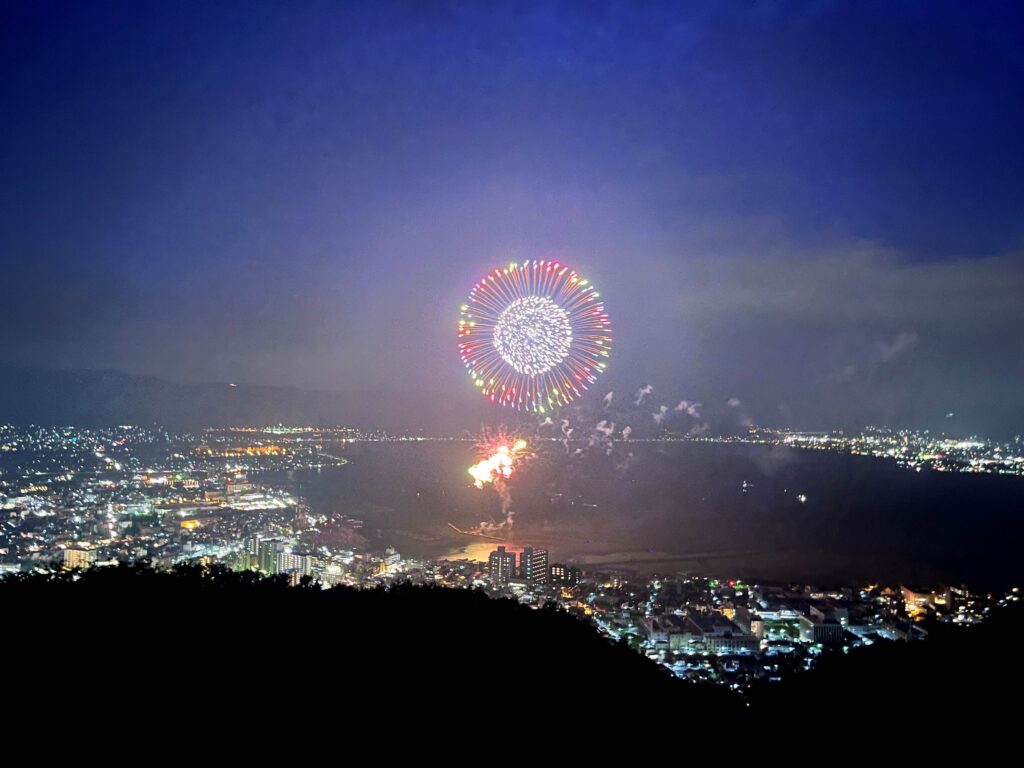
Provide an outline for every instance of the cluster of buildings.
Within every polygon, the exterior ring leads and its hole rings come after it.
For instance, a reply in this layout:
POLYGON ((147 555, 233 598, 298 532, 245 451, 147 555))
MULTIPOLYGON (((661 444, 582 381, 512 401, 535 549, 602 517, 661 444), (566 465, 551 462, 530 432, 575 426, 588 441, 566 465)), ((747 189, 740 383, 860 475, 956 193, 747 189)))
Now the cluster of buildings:
POLYGON ((295 469, 342 464, 345 459, 327 455, 319 444, 273 443, 261 435, 241 435, 229 446, 216 437, 172 433, 126 426, 95 430, 91 429, 0 426, 0 572, 22 570, 62 563, 70 567, 145 559, 163 567, 185 560, 226 557, 255 531, 294 529, 293 523, 300 501, 289 493, 250 482, 249 473, 269 469, 295 469))
POLYGON ((489 556, 486 570, 487 582, 492 588, 499 590, 506 589, 513 594, 520 595, 528 591, 551 585, 558 587, 579 585, 581 578, 581 571, 576 567, 564 564, 554 563, 549 564, 548 550, 524 546, 519 553, 517 562, 517 553, 506 546, 498 546, 489 556))
POLYGON ((821 655, 888 641, 921 641, 939 625, 968 625, 982 622, 993 608, 1021 599, 1018 588, 1001 595, 975 593, 963 586, 926 589, 921 587, 868 585, 859 588, 825 589, 809 585, 758 585, 687 574, 676 574, 637 582, 599 574, 584 579, 583 612, 608 637, 627 641, 632 647, 686 679, 716 682, 741 691, 761 681, 778 680, 793 671, 810 668, 821 655))
POLYGON ((938 625, 971 625, 983 621, 995 607, 1020 600, 1019 589, 1000 595, 975 593, 963 586, 928 588, 911 585, 892 586, 872 585, 829 590, 811 585, 767 585, 681 573, 655 577, 637 577, 624 571, 584 571, 572 565, 548 563, 548 552, 540 548, 497 546, 485 564, 460 563, 463 583, 534 607, 552 603, 587 622, 612 640, 622 641, 684 679, 717 683, 742 691, 762 681, 775 681, 795 671, 810 668, 821 655, 884 642, 923 640, 938 625))
POLYGON ((887 642, 923 640, 938 625, 968 625, 982 622, 993 608, 1021 600, 1018 588, 1001 595, 975 593, 965 587, 926 588, 909 585, 894 587, 875 585, 828 590, 810 585, 760 585, 682 573, 655 577, 637 577, 622 571, 585 571, 570 565, 547 563, 547 551, 526 546, 517 550, 501 545, 491 552, 487 564, 461 564, 470 575, 464 583, 531 606, 553 604, 589 623, 612 640, 623 641, 683 679, 721 684, 741 692, 762 681, 776 681, 799 670, 809 669, 823 654, 846 652, 852 648, 887 642))

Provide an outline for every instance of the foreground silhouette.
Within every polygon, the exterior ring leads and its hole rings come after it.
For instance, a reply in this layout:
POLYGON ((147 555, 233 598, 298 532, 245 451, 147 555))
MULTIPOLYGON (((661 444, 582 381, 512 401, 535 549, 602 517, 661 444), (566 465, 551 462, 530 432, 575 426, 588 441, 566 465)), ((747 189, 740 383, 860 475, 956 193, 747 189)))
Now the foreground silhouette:
POLYGON ((283 579, 186 565, 162 572, 140 564, 75 573, 16 575, 0 580, 0 608, 5 623, 2 644, 8 701, 41 702, 70 689, 99 706, 138 697, 172 710, 200 699, 324 714, 355 706, 372 713, 414 707, 419 713, 463 718, 541 717, 567 724, 612 715, 619 721, 680 717, 692 727, 738 727, 746 723, 843 724, 866 718, 999 715, 990 691, 1020 686, 1021 666, 1012 646, 1021 636, 1021 610, 1010 607, 977 628, 951 628, 924 642, 876 646, 823 660, 812 672, 754 690, 747 700, 719 687, 686 684, 625 646, 610 643, 589 626, 560 611, 532 609, 474 591, 404 585, 383 589, 288 587, 283 579))

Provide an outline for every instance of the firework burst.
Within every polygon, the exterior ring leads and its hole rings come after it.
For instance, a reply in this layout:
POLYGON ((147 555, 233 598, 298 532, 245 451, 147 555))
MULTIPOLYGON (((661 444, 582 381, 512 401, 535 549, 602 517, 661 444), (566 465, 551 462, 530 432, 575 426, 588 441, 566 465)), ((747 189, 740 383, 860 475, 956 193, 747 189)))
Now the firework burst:
POLYGON ((475 285, 461 311, 458 329, 458 345, 461 358, 475 385, 491 401, 520 410, 544 413, 579 397, 605 368, 612 341, 611 326, 600 295, 588 281, 566 266, 554 261, 529 260, 494 270, 475 285))
POLYGON ((500 500, 502 518, 500 522, 482 523, 477 530, 478 533, 511 529, 514 518, 511 489, 508 481, 523 463, 527 462, 534 456, 526 440, 508 436, 502 429, 495 433, 485 432, 476 446, 478 461, 468 468, 468 473, 473 479, 473 484, 478 488, 490 487, 496 492, 500 500))
POLYGON ((499 444, 486 446, 484 451, 486 455, 479 461, 470 467, 468 472, 474 481, 474 485, 478 488, 483 488, 485 484, 507 479, 511 477, 515 469, 517 461, 528 447, 526 441, 521 439, 510 443, 504 442, 499 444))

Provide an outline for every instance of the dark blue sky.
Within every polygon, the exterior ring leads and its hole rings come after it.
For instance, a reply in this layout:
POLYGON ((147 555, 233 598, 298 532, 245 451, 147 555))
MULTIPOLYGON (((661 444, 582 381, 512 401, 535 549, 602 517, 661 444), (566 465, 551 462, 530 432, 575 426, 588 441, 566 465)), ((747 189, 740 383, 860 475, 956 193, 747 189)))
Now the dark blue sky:
POLYGON ((5 309, 0 341, 10 362, 58 367, 108 367, 188 381, 241 381, 415 398, 421 390, 470 400, 476 395, 459 364, 452 335, 459 303, 480 273, 512 258, 556 256, 593 278, 604 295, 618 335, 607 388, 655 387, 656 396, 697 398, 711 406, 739 397, 754 420, 808 426, 888 421, 942 426, 945 412, 958 412, 957 429, 1024 429, 1024 308, 1024 7, 1019 3, 221 3, 53 3, 36 1, 0 5, 0 247, 5 309))

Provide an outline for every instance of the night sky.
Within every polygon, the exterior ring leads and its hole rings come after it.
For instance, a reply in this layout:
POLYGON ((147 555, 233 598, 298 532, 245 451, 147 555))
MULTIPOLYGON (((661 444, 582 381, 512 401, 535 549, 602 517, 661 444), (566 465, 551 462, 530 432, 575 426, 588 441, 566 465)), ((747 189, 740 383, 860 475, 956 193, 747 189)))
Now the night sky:
POLYGON ((735 397, 746 419, 805 428, 889 423, 1003 434, 1024 431, 1024 5, 1019 2, 627 3, 49 2, 0 3, 0 347, 5 363, 56 368, 109 368, 181 381, 288 385, 365 397, 479 399, 457 356, 454 331, 460 303, 481 274, 513 259, 557 257, 598 284, 614 324, 617 342, 607 373, 590 397, 654 386, 653 401, 700 400, 710 412, 735 397))

